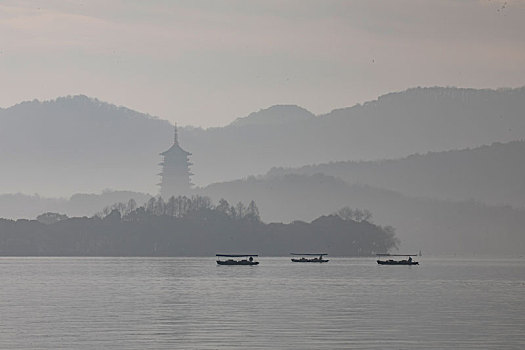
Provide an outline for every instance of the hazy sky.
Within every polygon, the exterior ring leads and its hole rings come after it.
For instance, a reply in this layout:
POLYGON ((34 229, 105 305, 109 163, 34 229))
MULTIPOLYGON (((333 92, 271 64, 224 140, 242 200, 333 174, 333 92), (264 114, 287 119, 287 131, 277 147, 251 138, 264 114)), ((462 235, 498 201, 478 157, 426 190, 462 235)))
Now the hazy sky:
POLYGON ((525 1, 463 0, 307 1, 245 1, 110 1, 86 0, 28 1, 0 1, 0 107, 8 107, 25 100, 50 99, 66 95, 83 94, 186 125, 207 126, 225 125, 236 118, 275 104, 297 104, 317 114, 373 99, 382 94, 415 86, 514 87, 525 85, 525 1))

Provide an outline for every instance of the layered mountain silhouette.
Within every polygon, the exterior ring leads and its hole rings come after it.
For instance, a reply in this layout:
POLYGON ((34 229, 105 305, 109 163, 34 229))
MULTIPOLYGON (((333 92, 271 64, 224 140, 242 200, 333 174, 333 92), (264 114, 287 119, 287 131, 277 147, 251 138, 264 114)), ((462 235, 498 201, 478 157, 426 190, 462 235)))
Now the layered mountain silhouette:
POLYGON ((423 197, 454 201, 471 200, 493 205, 504 205, 509 204, 519 208, 525 208, 525 141, 516 141, 508 143, 497 143, 472 149, 457 150, 413 155, 401 159, 363 162, 337 162, 293 168, 273 168, 267 175, 271 177, 289 174, 303 174, 310 175, 321 173, 339 178, 350 184, 363 184, 395 191, 413 197, 423 197))
MULTIPOLYGON (((255 174, 263 174, 273 167, 292 167, 336 161, 373 160, 404 157, 410 154, 474 147, 499 142, 506 142, 525 139, 525 88, 493 90, 437 88, 417 88, 385 95, 364 104, 337 110, 325 115, 315 116, 298 106, 275 106, 236 120, 226 127, 205 129, 188 127, 180 129, 180 143, 193 154, 193 183, 202 186, 215 182, 234 179, 255 174)), ((172 133, 171 125, 166 121, 83 96, 73 96, 45 102, 33 101, 0 110, 0 163, 3 169, 0 193, 12 192, 70 195, 77 192, 95 192, 110 188, 156 193, 160 158, 157 154, 171 145, 172 133)))
MULTIPOLYGON (((222 128, 183 130, 183 136, 188 148, 193 153, 195 182, 202 185, 223 180, 264 173, 272 166, 292 167, 332 161, 365 160, 376 160, 404 157, 411 154, 476 147, 487 144, 525 139, 525 88, 502 90, 483 90, 448 88, 415 88, 402 92, 385 95, 364 104, 338 110, 312 118, 303 117, 294 122, 283 123, 278 126, 273 123, 262 124, 259 119, 260 115, 267 115, 268 110, 261 111, 243 119, 243 124, 234 123, 222 128), (212 161, 218 165, 211 174, 204 165, 212 161), (259 122, 249 123, 250 119, 259 122)), ((300 114, 301 108, 297 107, 296 114, 300 114)))

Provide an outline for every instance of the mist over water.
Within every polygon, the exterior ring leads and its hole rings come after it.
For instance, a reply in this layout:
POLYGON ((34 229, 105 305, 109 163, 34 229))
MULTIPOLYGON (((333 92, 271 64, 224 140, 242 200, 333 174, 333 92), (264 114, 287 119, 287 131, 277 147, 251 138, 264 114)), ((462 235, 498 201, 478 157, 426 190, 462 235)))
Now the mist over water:
POLYGON ((218 266, 211 258, 1 258, 0 263, 2 286, 0 290, 2 322, 0 326, 0 348, 11 349, 94 349, 346 349, 516 349, 525 347, 525 298, 523 291, 525 284, 525 259, 463 259, 422 257, 420 266, 378 266, 373 258, 333 258, 326 264, 294 264, 287 258, 259 258, 260 266, 218 266))

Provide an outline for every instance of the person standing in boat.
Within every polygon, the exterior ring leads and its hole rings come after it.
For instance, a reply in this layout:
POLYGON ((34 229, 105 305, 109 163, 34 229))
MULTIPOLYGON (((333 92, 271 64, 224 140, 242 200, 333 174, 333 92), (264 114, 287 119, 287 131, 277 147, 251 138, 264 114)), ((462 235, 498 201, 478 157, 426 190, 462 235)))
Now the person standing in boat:
POLYGON ((408 262, 411 263, 412 262, 412 258, 411 255, 408 259, 408 262))

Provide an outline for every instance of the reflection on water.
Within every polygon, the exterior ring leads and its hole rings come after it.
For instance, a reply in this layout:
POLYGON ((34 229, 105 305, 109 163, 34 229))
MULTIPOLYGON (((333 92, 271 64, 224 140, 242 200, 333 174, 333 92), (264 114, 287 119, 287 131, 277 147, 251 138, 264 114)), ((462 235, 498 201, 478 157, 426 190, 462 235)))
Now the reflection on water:
POLYGON ((423 258, 421 266, 378 266, 373 259, 354 259, 332 258, 328 264, 292 264, 288 258, 260 258, 260 266, 216 266, 214 257, 204 258, 0 258, 0 274, 2 281, 0 292, 0 349, 96 349, 408 349, 480 349, 525 348, 525 260, 471 260, 423 258))

